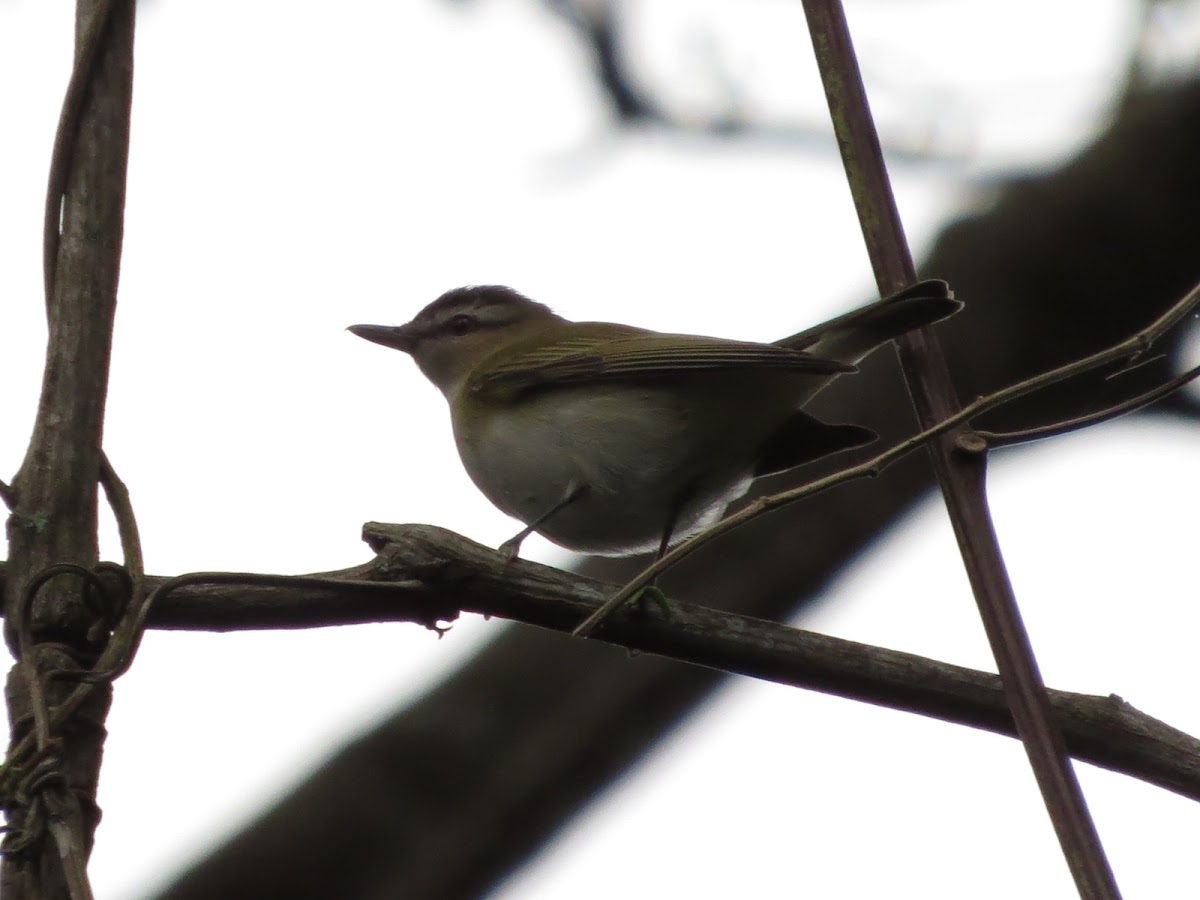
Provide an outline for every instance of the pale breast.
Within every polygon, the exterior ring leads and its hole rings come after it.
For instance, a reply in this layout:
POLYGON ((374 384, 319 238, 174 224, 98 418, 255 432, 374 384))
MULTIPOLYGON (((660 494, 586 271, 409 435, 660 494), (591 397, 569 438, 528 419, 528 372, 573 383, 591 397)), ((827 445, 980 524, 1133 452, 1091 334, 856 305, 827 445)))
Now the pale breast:
POLYGON ((587 492, 536 529, 559 545, 584 552, 620 555, 657 549, 668 519, 677 517, 673 533, 678 540, 717 520, 729 502, 746 492, 756 448, 786 409, 756 412, 751 399, 711 391, 700 405, 689 406, 678 393, 647 387, 609 384, 603 391, 565 389, 532 395, 492 412, 461 404, 454 423, 459 451, 471 479, 498 508, 527 524, 547 513, 575 488, 583 485, 587 492))

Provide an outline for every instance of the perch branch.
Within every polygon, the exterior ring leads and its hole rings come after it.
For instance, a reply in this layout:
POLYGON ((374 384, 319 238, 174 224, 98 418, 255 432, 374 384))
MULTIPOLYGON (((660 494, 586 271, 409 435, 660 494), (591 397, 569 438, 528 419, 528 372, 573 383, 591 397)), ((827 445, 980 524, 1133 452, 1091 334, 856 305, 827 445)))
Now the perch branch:
MULTIPOLYGON (((432 526, 368 523, 363 535, 378 555, 374 561, 353 568, 308 577, 224 575, 220 583, 185 583, 150 606, 144 620, 149 628, 218 632, 262 628, 306 628, 357 623, 407 621, 431 627, 456 619, 460 611, 505 618, 564 633, 613 589, 613 585, 523 560, 507 563, 500 554, 447 530, 432 526)), ((1011 736, 1015 731, 998 676, 909 654, 799 630, 776 622, 673 602, 668 618, 622 609, 596 638, 623 647, 714 669, 813 690, 1011 736)), ((1101 767, 1126 774, 1200 801, 1200 741, 1134 709, 1119 698, 1051 691, 1051 702, 1073 756, 1101 767)), ((148 575, 147 586, 156 590, 172 579, 148 575)))

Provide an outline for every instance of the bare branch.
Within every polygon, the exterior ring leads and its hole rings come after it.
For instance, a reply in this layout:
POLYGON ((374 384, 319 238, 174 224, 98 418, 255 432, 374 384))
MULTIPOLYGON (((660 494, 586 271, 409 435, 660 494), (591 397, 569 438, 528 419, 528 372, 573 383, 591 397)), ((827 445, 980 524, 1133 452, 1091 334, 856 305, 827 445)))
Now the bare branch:
MULTIPOLYGON (((252 628, 305 628, 354 622, 411 621, 430 627, 456 618, 459 610, 506 618, 566 633, 583 613, 613 591, 609 584, 523 560, 508 563, 501 554, 435 526, 367 523, 363 535, 379 555, 373 562, 337 572, 299 577, 201 573, 207 584, 185 584, 162 597, 145 618, 151 628, 222 631, 252 628)), ((668 616, 629 610, 616 613, 598 638, 616 645, 705 667, 822 692, 1015 737, 1015 731, 997 675, 797 629, 767 620, 672 602, 668 616)), ((1200 742, 1115 698, 1051 691, 1052 704, 1072 754, 1081 760, 1135 777, 1193 799, 1200 799, 1200 742)), ((150 576, 147 585, 157 589, 172 579, 150 576)))
MULTIPOLYGON (((533 855, 580 808, 658 743, 664 730, 676 727, 721 682, 716 671, 643 654, 634 659, 598 640, 577 644, 543 628, 499 627, 482 651, 418 701, 405 700, 370 732, 355 738, 242 832, 161 895, 183 900, 259 893, 265 877, 278 897, 369 895, 480 896, 533 855)), ((1200 123, 1200 85, 1190 81, 1143 96, 1075 159, 1012 184, 997 183, 994 201, 945 229, 922 273, 948 278, 969 302, 967 310, 939 330, 965 396, 977 396, 1075 359, 1132 333, 1185 292, 1195 279, 1195 247, 1200 234, 1191 199, 1200 194, 1200 169, 1193 164, 1200 123)), ((932 475, 914 460, 892 466, 879 479, 819 495, 731 533, 671 573, 672 595, 773 620, 793 615, 825 591, 832 576, 930 488, 932 475)), ((832 387, 813 410, 826 418, 867 424, 896 442, 910 429, 892 360, 880 353, 856 380, 832 387)), ((1098 377, 1084 375, 1005 407, 1003 428, 1057 420, 1089 406, 1101 386, 1098 377)), ((636 560, 592 559, 587 570, 603 582, 622 583, 636 560)), ((1173 376, 1164 362, 1131 373, 1135 394, 1173 376)), ((1178 329, 1160 345, 1178 358, 1178 329)))
POLYGON ((1196 366, 1152 389, 1103 409, 1062 421, 1036 427, 1002 432, 993 432, 981 429, 973 432, 986 441, 989 447, 993 449, 1066 434, 1108 421, 1149 406, 1173 394, 1200 376, 1200 366, 1196 366))
MULTIPOLYGON (((1021 740, 1081 898, 1117 900, 1119 891, 1051 709, 1050 702, 1015 597, 989 511, 986 492, 986 453, 954 453, 954 433, 929 444, 930 455, 987 637, 1001 675, 1021 740)), ((841 0, 802 0, 851 192, 881 296, 916 282, 916 272, 892 192, 841 0)), ((961 411, 939 338, 926 326, 896 340, 899 357, 921 427, 925 430, 961 411)))
POLYGON ((89 669, 97 652, 94 627, 106 613, 91 607, 77 577, 57 578, 34 596, 32 586, 39 575, 61 566, 85 570, 97 561, 97 479, 101 464, 101 440, 122 241, 132 82, 134 3, 117 0, 77 0, 75 63, 60 117, 46 199, 43 248, 49 344, 37 416, 27 452, 11 488, 9 575, 4 605, 10 646, 21 633, 20 657, 6 693, 12 730, 3 801, 8 822, 0 878, 0 893, 11 900, 51 896, 85 900, 91 897, 85 867, 99 813, 95 798, 110 690, 92 690, 62 733, 49 733, 50 711, 59 706, 65 686, 51 679, 51 672, 89 669), (27 767, 13 755, 16 747, 37 745, 36 758, 27 767))
MULTIPOLYGON (((587 636, 611 613, 659 575, 722 535, 762 515, 852 480, 879 475, 890 465, 919 447, 977 416, 1051 385, 1122 359, 1134 357, 1144 352, 1200 304, 1200 284, 1196 284, 1184 297, 1148 326, 1137 333, 1091 355, 1021 381, 978 399, 942 421, 900 442, 877 456, 790 490, 760 498, 738 512, 682 543, 634 577, 574 629, 574 636, 587 636)), ((1197 367, 1150 391, 1108 410, 1037 429, 1011 433, 1033 437, 1079 429, 1143 407, 1178 389, 1200 375, 1197 367)), ((986 439, 1006 437, 978 430, 986 439)))

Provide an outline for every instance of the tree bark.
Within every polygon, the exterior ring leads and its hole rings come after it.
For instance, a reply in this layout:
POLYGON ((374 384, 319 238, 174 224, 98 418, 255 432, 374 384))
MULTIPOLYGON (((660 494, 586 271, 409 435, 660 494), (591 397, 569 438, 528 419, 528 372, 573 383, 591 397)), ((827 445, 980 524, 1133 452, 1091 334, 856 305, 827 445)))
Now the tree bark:
MULTIPOLYGON (((42 391, 30 446, 12 486, 14 505, 8 521, 9 555, 5 611, 6 636, 15 654, 20 598, 30 579, 47 566, 65 562, 90 568, 97 560, 97 492, 111 341, 121 251, 132 81, 133 3, 116 2, 108 20, 66 162, 58 252, 48 263, 48 346, 42 391)), ((46 831, 46 803, 56 807, 86 857, 99 816, 95 795, 111 688, 98 685, 85 704, 54 733, 63 740, 56 768, 66 789, 55 799, 36 790, 30 797, 10 796, 4 861, 0 876, 0 894, 13 900, 68 897, 60 851, 46 831)), ((39 591, 26 622, 38 671, 89 669, 101 648, 92 630, 101 614, 85 602, 78 575, 54 577, 39 591)), ((10 672, 6 687, 13 746, 29 734, 33 721, 26 670, 19 664, 10 672)), ((77 41, 81 43, 89 21, 107 4, 93 0, 80 0, 77 9, 77 41)), ((47 680, 47 700, 52 706, 76 684, 70 678, 47 680)))

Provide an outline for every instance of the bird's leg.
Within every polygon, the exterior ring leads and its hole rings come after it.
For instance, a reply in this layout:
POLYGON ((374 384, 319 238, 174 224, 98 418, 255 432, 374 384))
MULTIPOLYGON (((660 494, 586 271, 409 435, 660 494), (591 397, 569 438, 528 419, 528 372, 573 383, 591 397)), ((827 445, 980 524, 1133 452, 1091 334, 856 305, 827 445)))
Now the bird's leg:
MULTIPOLYGON (((643 587, 630 599, 629 603, 640 610, 644 610, 647 602, 653 602, 666 617, 670 613, 669 603, 665 594, 657 585, 657 575, 648 584, 643 587)), ((669 548, 671 536, 678 521, 679 514, 686 499, 686 491, 672 507, 667 518, 658 550, 654 562, 661 560, 669 548)))
POLYGON ((523 541, 539 527, 564 508, 584 495, 588 489, 586 485, 572 481, 568 486, 562 498, 558 501, 547 511, 536 518, 531 522, 516 535, 502 543, 497 549, 505 558, 505 562, 511 562, 517 558, 523 541))
POLYGON ((658 551, 655 558, 656 563, 664 557, 670 545, 670 539, 672 535, 685 498, 681 497, 671 508, 666 521, 658 551))

